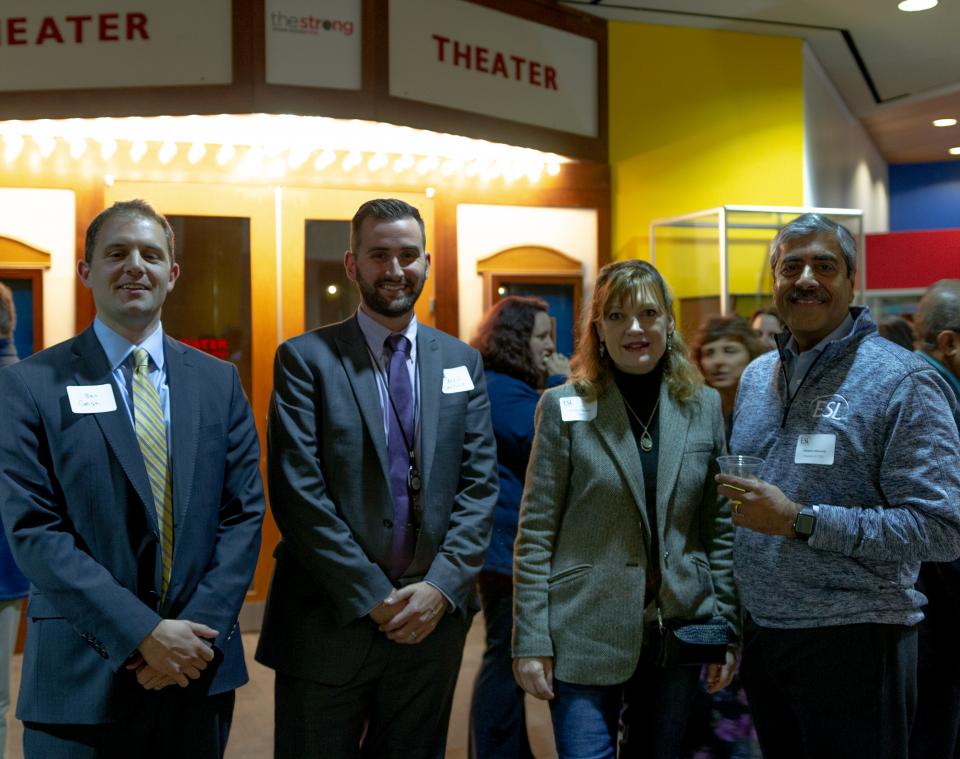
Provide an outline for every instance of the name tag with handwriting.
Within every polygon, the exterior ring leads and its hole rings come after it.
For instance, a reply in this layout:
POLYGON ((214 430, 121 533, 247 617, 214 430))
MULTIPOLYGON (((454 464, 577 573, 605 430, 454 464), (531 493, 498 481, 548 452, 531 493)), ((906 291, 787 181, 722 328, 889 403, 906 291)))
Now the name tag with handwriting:
POLYGON ((562 420, 566 422, 579 421, 590 421, 597 417, 597 400, 586 400, 578 396, 571 396, 569 397, 563 397, 559 399, 562 420))
POLYGON ((66 388, 72 411, 78 414, 103 413, 111 412, 117 410, 117 404, 111 383, 102 385, 80 386, 70 386, 66 388))
POLYGON ((442 393, 446 394, 450 394, 474 390, 474 384, 466 366, 457 366, 459 367, 443 368, 442 393))

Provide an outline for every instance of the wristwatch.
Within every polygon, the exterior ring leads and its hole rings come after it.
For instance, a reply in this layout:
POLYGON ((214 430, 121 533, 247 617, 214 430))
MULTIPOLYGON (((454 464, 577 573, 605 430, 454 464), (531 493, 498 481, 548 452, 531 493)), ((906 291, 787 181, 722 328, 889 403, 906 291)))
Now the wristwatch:
POLYGON ((818 506, 805 506, 798 513, 793 524, 793 528, 797 538, 804 541, 808 540, 813 533, 816 526, 818 511, 818 506))

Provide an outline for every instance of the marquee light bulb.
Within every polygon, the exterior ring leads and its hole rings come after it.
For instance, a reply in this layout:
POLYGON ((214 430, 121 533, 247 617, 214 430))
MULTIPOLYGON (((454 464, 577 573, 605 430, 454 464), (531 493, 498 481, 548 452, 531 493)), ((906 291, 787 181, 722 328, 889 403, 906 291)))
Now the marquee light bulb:
POLYGON ((56 148, 56 139, 48 135, 37 136, 34 134, 33 139, 37 146, 39 153, 42 158, 48 158, 53 153, 56 148))
POLYGON ((100 152, 101 158, 105 161, 109 161, 115 154, 118 148, 117 140, 107 137, 100 140, 100 152))
POLYGON ((75 160, 79 160, 84 154, 86 152, 87 144, 86 140, 81 137, 77 138, 71 138, 69 142, 69 155, 75 160))
POLYGON ((324 149, 317 157, 314 162, 314 168, 318 171, 322 171, 332 165, 336 161, 337 157, 336 152, 330 149, 324 149))
POLYGON ((24 147, 24 140, 22 136, 18 134, 9 134, 4 136, 4 141, 5 145, 4 152, 4 158, 7 163, 12 163, 18 158, 24 147))
POLYGON ((177 147, 175 143, 168 141, 163 143, 158 153, 158 159, 160 163, 165 165, 171 162, 177 153, 177 147))
POLYGON ((231 144, 224 144, 219 149, 216 156, 217 165, 224 166, 229 163, 234 157, 236 153, 235 147, 231 144))
POLYGON ((131 160, 135 163, 139 163, 147 152, 148 148, 146 142, 142 140, 138 140, 131 145, 129 155, 131 160))
POLYGON ((191 145, 187 155, 188 162, 192 165, 195 165, 205 157, 207 150, 204 144, 198 142, 191 145))

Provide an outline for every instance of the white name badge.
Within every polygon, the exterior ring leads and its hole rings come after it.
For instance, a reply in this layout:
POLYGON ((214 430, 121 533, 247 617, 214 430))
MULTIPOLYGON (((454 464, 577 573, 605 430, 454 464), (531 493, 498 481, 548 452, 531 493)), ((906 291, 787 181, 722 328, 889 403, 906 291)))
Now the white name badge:
POLYGON ((446 394, 450 394, 474 390, 474 384, 466 366, 459 366, 457 367, 443 369, 442 389, 442 393, 446 394))
POLYGON ((82 386, 70 386, 66 388, 72 411, 77 414, 104 413, 115 411, 117 407, 112 385, 107 383, 102 385, 82 386))
POLYGON ((795 464, 833 465, 836 441, 836 434, 811 434, 799 436, 795 453, 795 464))
POLYGON ((562 420, 566 422, 579 421, 590 421, 596 418, 597 414, 597 400, 592 400, 586 401, 582 397, 576 396, 563 397, 559 399, 562 420))

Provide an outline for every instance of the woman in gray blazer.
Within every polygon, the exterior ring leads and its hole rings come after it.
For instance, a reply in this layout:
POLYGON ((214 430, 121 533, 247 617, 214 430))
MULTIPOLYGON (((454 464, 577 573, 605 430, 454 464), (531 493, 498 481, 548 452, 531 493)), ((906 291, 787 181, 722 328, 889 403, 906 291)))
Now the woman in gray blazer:
MULTIPOLYGON (((647 262, 633 260, 611 263, 598 274, 591 308, 584 311, 580 342, 572 362, 571 384, 547 391, 538 405, 534 446, 527 474, 515 551, 514 670, 518 683, 536 698, 549 699, 559 757, 616 757, 620 712, 624 730, 621 756, 676 757, 701 667, 663 666, 658 663, 663 633, 675 622, 723 618, 729 627, 731 641, 738 639, 738 608, 732 573, 733 530, 727 504, 718 500, 715 487, 716 457, 726 451, 719 394, 704 386, 675 327, 671 295, 660 274, 647 262)), ((708 681, 712 691, 725 686, 732 676, 736 656, 732 644, 723 663, 709 666, 708 681)))

